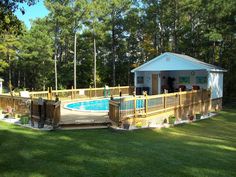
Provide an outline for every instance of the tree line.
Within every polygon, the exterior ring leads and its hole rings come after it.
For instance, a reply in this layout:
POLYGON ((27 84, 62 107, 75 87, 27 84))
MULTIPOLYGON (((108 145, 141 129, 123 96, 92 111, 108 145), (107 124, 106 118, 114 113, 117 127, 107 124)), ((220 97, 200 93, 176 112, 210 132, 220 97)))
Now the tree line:
MULTIPOLYGON (((44 3, 49 12, 46 17, 37 19, 31 22, 31 29, 26 29, 23 23, 18 23, 13 13, 6 13, 1 25, 0 26, 0 73, 7 87, 18 88, 20 89, 25 88, 37 90, 43 90, 49 87, 55 88, 55 71, 57 75, 57 85, 58 89, 69 88, 74 85, 74 60, 76 56, 76 78, 77 88, 93 86, 101 87, 105 84, 112 86, 119 85, 133 85, 133 76, 130 71, 134 68, 153 58, 162 53, 167 51, 186 54, 212 64, 223 67, 229 71, 225 75, 225 94, 230 95, 235 95, 236 85, 231 83, 236 82, 236 72, 234 68, 236 65, 235 55, 236 51, 236 1, 228 0, 113 0, 106 1, 102 0, 45 0, 44 3)), ((31 0, 23 0, 26 2, 33 4, 38 2, 31 0)), ((11 12, 15 11, 9 8, 11 12)))

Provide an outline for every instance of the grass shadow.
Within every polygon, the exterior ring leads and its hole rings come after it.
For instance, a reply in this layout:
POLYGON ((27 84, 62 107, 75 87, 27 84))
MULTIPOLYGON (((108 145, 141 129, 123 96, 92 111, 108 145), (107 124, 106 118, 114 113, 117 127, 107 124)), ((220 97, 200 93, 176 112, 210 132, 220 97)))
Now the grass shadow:
POLYGON ((102 130, 83 130, 63 131, 43 132, 25 129, 18 126, 0 123, 0 168, 1 176, 43 176, 47 177, 58 176, 120 176, 182 176, 236 176, 236 172, 235 168, 236 164, 236 137, 235 139, 236 129, 235 121, 236 111, 233 109, 227 109, 214 118, 182 126, 179 126, 167 129, 149 129, 133 131, 116 131, 108 129, 102 130))

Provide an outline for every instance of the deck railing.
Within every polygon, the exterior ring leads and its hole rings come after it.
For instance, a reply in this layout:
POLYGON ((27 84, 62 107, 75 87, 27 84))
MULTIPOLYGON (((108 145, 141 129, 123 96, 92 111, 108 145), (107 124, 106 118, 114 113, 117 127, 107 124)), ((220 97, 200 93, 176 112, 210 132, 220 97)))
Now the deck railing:
POLYGON ((130 95, 133 93, 134 89, 134 87, 132 86, 119 86, 117 87, 110 87, 104 88, 106 87, 98 88, 92 88, 76 89, 58 90, 53 90, 50 88, 46 91, 42 91, 30 92, 31 97, 33 98, 37 98, 41 97, 45 99, 52 100, 54 100, 56 97, 57 96, 61 99, 67 100, 72 99, 86 98, 103 97, 107 97, 112 96, 110 95, 116 96, 120 94, 121 91, 122 95, 130 95))
POLYGON ((109 118, 113 121, 117 123, 121 122, 128 118, 138 118, 145 117, 158 114, 163 112, 170 111, 174 111, 175 115, 174 116, 178 118, 188 115, 193 115, 196 113, 206 113, 210 110, 211 100, 211 90, 191 90, 193 91, 188 91, 162 94, 150 96, 148 95, 129 97, 110 101, 109 106, 109 118))
POLYGON ((30 102, 29 98, 25 98, 17 96, 13 96, 15 97, 8 95, 0 95, 0 109, 5 110, 9 107, 13 108, 15 112, 22 114, 26 114, 29 113, 29 107, 28 107, 30 103, 30 102))
MULTIPOLYGON (((43 100, 43 104, 41 106, 39 103, 38 99, 32 99, 23 97, 6 95, 0 95, 0 107, 1 111, 13 114, 30 115, 32 120, 43 123, 41 122, 50 123, 54 126, 56 126, 59 124, 61 115, 60 112, 60 102, 49 100, 43 100)), ((16 115, 11 115, 14 116, 16 115)))
POLYGON ((31 119, 32 123, 37 122, 39 125, 39 129, 40 127, 42 128, 45 123, 48 124, 53 125, 51 126, 56 127, 59 125, 61 117, 61 110, 60 106, 61 102, 60 101, 44 100, 32 99, 31 102, 31 111, 30 116, 31 114, 31 119))

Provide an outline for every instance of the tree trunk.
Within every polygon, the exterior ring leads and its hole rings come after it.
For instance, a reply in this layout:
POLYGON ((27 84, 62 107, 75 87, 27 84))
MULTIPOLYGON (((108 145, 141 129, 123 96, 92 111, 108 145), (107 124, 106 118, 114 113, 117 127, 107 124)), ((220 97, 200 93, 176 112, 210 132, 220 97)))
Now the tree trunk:
POLYGON ((76 78, 77 71, 76 73, 76 47, 77 39, 76 32, 75 30, 74 39, 74 89, 78 88, 77 87, 76 78))
POLYGON ((17 86, 20 87, 21 83, 20 79, 21 81, 21 73, 19 69, 18 74, 18 79, 17 86))
MULTIPOLYGON (((57 59, 56 52, 55 50, 54 59, 54 65, 55 79, 55 90, 57 90, 57 81, 58 83, 57 78, 57 59)), ((56 51, 56 46, 55 49, 56 51)))
POLYGON ((26 82, 25 73, 24 71, 23 80, 24 88, 26 88, 26 82))
POLYGON ((219 66, 223 67, 222 66, 222 53, 224 44, 223 41, 222 41, 220 45, 219 58, 219 66))
POLYGON ((97 57, 96 48, 96 43, 95 34, 94 36, 94 88, 96 88, 96 55, 97 57))
POLYGON ((10 56, 8 51, 7 54, 7 58, 9 65, 8 75, 9 83, 8 84, 10 93, 12 90, 12 75, 11 71, 12 73, 11 69, 10 56))
POLYGON ((54 43, 55 47, 54 45, 55 50, 54 55, 54 66, 55 80, 55 89, 56 91, 58 87, 57 74, 57 39, 58 25, 56 20, 55 33, 55 37, 54 41, 55 45, 54 43))
POLYGON ((175 12, 174 10, 175 14, 174 12, 174 27, 173 40, 174 48, 174 52, 178 52, 178 43, 177 39, 178 41, 177 37, 178 39, 177 35, 178 23, 178 4, 176 3, 179 3, 175 0, 174 3, 175 12))
POLYGON ((210 63, 214 64, 215 62, 215 49, 216 45, 214 40, 213 45, 212 58, 212 62, 210 63))
POLYGON ((115 30, 114 17, 114 13, 113 11, 112 18, 112 74, 113 72, 112 76, 113 86, 117 85, 116 84, 116 78, 115 71, 116 73, 115 58, 116 54, 115 43, 115 30))

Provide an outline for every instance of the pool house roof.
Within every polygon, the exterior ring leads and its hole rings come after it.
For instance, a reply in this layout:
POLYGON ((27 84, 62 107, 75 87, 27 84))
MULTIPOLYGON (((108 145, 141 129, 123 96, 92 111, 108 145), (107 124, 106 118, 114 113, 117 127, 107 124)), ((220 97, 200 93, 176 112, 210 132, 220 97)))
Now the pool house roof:
POLYGON ((158 56, 146 63, 132 70, 131 72, 144 71, 171 71, 190 70, 205 70, 215 72, 227 72, 223 68, 206 63, 192 57, 186 55, 168 52, 166 52, 158 56))

